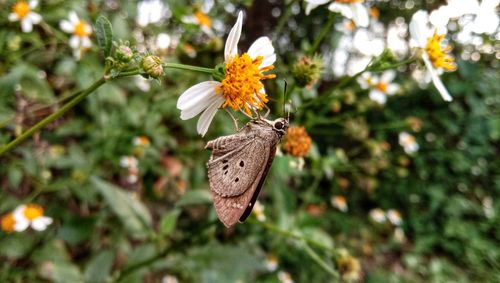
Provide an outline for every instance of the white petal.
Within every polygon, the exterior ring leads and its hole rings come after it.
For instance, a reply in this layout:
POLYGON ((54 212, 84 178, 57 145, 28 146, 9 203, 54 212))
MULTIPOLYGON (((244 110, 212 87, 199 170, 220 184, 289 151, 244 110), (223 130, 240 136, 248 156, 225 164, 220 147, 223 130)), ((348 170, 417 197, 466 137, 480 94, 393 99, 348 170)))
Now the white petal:
POLYGON ((52 218, 44 216, 42 216, 35 219, 31 222, 31 226, 34 230, 41 231, 45 230, 47 226, 51 224, 53 222, 52 218))
POLYGON ((410 34, 412 38, 417 44, 419 47, 423 48, 426 46, 429 34, 428 21, 428 13, 422 10, 418 10, 412 17, 411 21, 409 25, 410 34))
POLYGON ((387 84, 393 81, 396 75, 396 72, 393 70, 386 70, 382 75, 380 81, 387 84))
POLYGON ((198 103, 189 108, 183 110, 182 109, 180 118, 183 120, 191 119, 200 113, 213 103, 215 101, 222 96, 220 95, 215 93, 215 89, 214 92, 208 95, 204 96, 202 100, 198 103))
POLYGON ((29 2, 29 5, 30 9, 33 9, 37 7, 38 5, 38 0, 33 0, 29 2))
POLYGON ((251 45, 247 53, 248 53, 250 57, 254 59, 258 56, 262 56, 263 60, 259 68, 263 68, 271 65, 275 62, 276 58, 276 56, 275 51, 270 39, 267 37, 260 37, 251 45))
POLYGON ((370 90, 369 96, 371 100, 375 101, 380 104, 385 104, 387 99, 387 96, 382 92, 378 90, 372 90, 371 92, 370 90))
POLYGON ((73 24, 67 20, 61 20, 59 25, 60 25, 61 30, 62 30, 67 33, 73 33, 74 31, 74 24, 73 24))
POLYGON ((80 21, 79 17, 78 16, 75 11, 70 11, 69 14, 69 21, 74 25, 78 24, 80 21))
POLYGON ((78 48, 73 49, 73 55, 78 62, 81 58, 82 54, 82 50, 79 46, 78 48))
POLYGON ((28 219, 25 218, 21 220, 16 220, 15 224, 14 225, 14 230, 18 232, 21 232, 27 229, 28 228, 30 223, 28 219))
POLYGON ((27 219, 24 214, 25 208, 26 210, 26 205, 21 205, 17 207, 16 208, 13 212, 13 217, 16 222, 24 220, 28 220, 27 219))
POLYGON ((442 82, 437 72, 434 68, 426 53, 424 53, 422 57, 425 64, 431 76, 433 83, 440 94, 445 101, 452 101, 452 97, 451 96, 442 82))
POLYGON ((185 110, 192 107, 197 104, 198 104, 204 100, 206 96, 209 96, 214 94, 216 88, 221 84, 217 81, 204 81, 206 82, 199 83, 191 87, 182 93, 179 98, 177 102, 177 108, 181 110, 185 110))
POLYGON ((331 4, 330 4, 328 8, 330 11, 339 13, 345 17, 349 19, 353 19, 353 11, 350 6, 350 4, 343 4, 335 2, 331 4))
POLYGON ((32 31, 33 27, 32 23, 30 18, 26 17, 21 20, 21 28, 23 32, 28 33, 32 31))
POLYGON ((69 41, 69 44, 71 48, 76 49, 80 47, 80 38, 77 36, 73 35, 73 37, 72 35, 69 41))
POLYGON ((357 26, 362 27, 368 27, 369 23, 369 17, 367 8, 361 3, 355 3, 350 5, 352 11, 353 19, 353 20, 357 26))
POLYGON ((241 34, 243 17, 243 13, 240 11, 238 14, 237 20, 235 24, 231 30, 226 41, 224 55, 226 63, 227 62, 233 58, 237 53, 238 52, 237 47, 241 34))
POLYGON ((400 88, 398 84, 396 84, 392 83, 387 86, 386 94, 391 95, 395 94, 399 89, 400 88))
POLYGON ((87 36, 81 38, 81 43, 82 47, 86 48, 90 48, 92 46, 92 42, 91 42, 89 37, 87 36))
POLYGON ((330 1, 331 0, 304 0, 307 2, 306 7, 306 12, 305 10, 306 15, 310 15, 309 14, 312 9, 314 9, 320 5, 326 4, 326 3, 330 1))
POLYGON ((19 19, 18 15, 15 13, 10 13, 8 16, 8 20, 11 21, 18 21, 19 19))
POLYGON ((33 24, 38 24, 42 19, 41 15, 38 14, 33 12, 31 12, 26 16, 29 17, 33 24))
POLYGON ((92 33, 92 27, 90 25, 86 24, 85 23, 84 28, 85 33, 90 34, 92 33))
POLYGON ((208 107, 203 113, 200 117, 197 124, 197 130, 200 135, 203 136, 205 135, 219 107, 223 104, 224 100, 222 96, 221 96, 208 107))

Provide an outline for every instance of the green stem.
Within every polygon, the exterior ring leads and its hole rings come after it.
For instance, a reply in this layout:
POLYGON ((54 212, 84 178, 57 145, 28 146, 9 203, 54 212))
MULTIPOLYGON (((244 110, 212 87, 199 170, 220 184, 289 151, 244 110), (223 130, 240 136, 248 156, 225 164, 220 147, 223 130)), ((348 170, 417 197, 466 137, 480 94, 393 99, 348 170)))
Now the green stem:
POLYGON ((314 261, 322 268, 336 279, 339 279, 339 275, 337 271, 335 270, 327 263, 310 247, 305 242, 303 245, 305 250, 310 257, 314 261))
POLYGON ((175 63, 163 63, 164 68, 171 68, 176 69, 187 70, 205 73, 212 74, 214 70, 213 68, 209 68, 194 66, 181 64, 175 63))
POLYGON ((48 124, 52 122, 61 116, 98 88, 103 85, 107 81, 103 78, 101 78, 95 82, 88 88, 59 109, 38 123, 6 145, 0 148, 0 155, 1 155, 10 150, 35 133, 48 124))
POLYGON ((292 13, 292 7, 295 0, 291 0, 287 5, 286 3, 286 7, 282 15, 279 20, 279 21, 275 30, 274 36, 274 40, 277 40, 279 37, 286 22, 288 22, 288 20, 292 13))
POLYGON ((328 22, 324 25, 319 34, 316 38, 308 52, 309 55, 313 55, 316 51, 319 46, 324 39, 327 33, 332 30, 331 26, 333 25, 335 19, 335 15, 334 13, 330 13, 328 18, 328 22))

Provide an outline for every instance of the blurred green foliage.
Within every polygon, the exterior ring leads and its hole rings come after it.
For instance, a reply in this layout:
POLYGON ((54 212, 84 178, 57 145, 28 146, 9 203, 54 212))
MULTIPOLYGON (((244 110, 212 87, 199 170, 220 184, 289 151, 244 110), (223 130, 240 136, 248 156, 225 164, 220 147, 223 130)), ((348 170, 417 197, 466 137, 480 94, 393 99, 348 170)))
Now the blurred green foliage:
MULTIPOLYGON (((267 220, 263 224, 252 216, 248 222, 227 230, 218 221, 211 202, 205 168, 210 153, 204 149, 205 141, 234 132, 232 122, 223 112, 217 115, 206 137, 200 138, 196 132, 196 119, 181 121, 176 105, 177 97, 192 84, 209 79, 208 75, 168 68, 160 82, 131 78, 117 79, 107 83, 65 115, 7 154, 0 157, 0 214, 8 213, 19 204, 33 202, 42 205, 55 222, 43 232, 0 233, 0 282, 159 282, 167 275, 173 275, 181 282, 278 282, 278 271, 288 271, 295 282, 340 282, 338 259, 341 250, 346 250, 361 262, 362 280, 369 282, 500 282, 500 209, 499 110, 500 100, 499 71, 490 62, 496 58, 486 53, 478 63, 457 58, 458 70, 442 77, 454 99, 451 103, 444 102, 433 87, 422 89, 412 80, 408 68, 401 69, 396 80, 404 90, 381 107, 369 100, 367 93, 352 79, 340 88, 334 88, 342 80, 333 78, 328 65, 317 86, 302 88, 294 85, 290 72, 295 61, 308 50, 329 14, 327 9, 316 9, 313 17, 305 17, 302 1, 216 1, 208 15, 221 26, 217 38, 210 38, 195 25, 182 23, 182 17, 194 13, 193 5, 187 1, 163 1, 169 7, 168 18, 142 28, 136 25, 137 7, 136 1, 71 1, 47 0, 40 3, 37 10, 45 20, 30 33, 21 33, 18 22, 6 21, 13 1, 1 1, 0 58, 0 144, 5 144, 55 110, 75 92, 85 89, 103 74, 105 62, 96 38, 92 37, 93 46, 79 62, 73 58, 67 35, 59 30, 59 22, 72 9, 91 24, 102 14, 110 20, 115 40, 121 39, 155 52, 149 43, 160 32, 178 36, 177 48, 159 54, 165 62, 183 63, 210 68, 223 61, 223 42, 239 8, 247 11, 240 48, 244 50, 261 34, 288 41, 277 45, 276 80, 266 82, 273 117, 282 116, 283 78, 292 83, 290 98, 295 103, 291 123, 305 126, 313 140, 313 147, 302 170, 289 165, 298 159, 285 155, 277 155, 260 197, 267 220), (373 208, 396 209, 402 214, 403 241, 394 237, 395 226, 370 220, 369 213, 373 208), (127 170, 120 166, 120 157, 136 155, 139 161, 139 182, 127 182, 127 170), (403 131, 411 132, 420 146, 418 153, 409 156, 398 143, 398 134, 403 131), (348 212, 340 212, 330 202, 333 195, 343 195, 347 198, 348 212), (132 138, 143 135, 149 138, 151 146, 133 146, 132 138), (266 258, 270 254, 278 258, 277 272, 266 268, 266 258), (275 8, 291 18, 282 23, 273 14, 275 8), (190 44, 198 54, 193 59, 186 54, 186 44, 190 44), (325 95, 329 97, 321 103, 309 103, 325 95), (411 120, 422 125, 416 129, 411 120)), ((417 9, 434 9, 441 3, 417 1, 411 9, 397 9, 386 1, 366 1, 379 8, 383 24, 402 16, 408 21, 417 9)), ((335 48, 339 34, 332 28, 317 53, 335 48)), ((462 47, 456 44, 453 53, 460 54, 462 47)), ((110 42, 99 43, 107 50, 110 42)), ((246 118, 239 114, 240 125, 246 118)))

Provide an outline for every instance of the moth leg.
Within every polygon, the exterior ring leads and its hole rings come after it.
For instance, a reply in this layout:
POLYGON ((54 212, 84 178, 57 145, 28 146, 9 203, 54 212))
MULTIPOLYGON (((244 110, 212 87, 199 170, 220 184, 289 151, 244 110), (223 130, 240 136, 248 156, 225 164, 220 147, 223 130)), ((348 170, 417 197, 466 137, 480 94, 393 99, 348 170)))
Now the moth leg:
POLYGON ((270 113, 271 110, 270 109, 265 103, 264 106, 267 110, 265 116, 264 114, 264 118, 267 118, 270 113))
POLYGON ((239 111, 249 118, 252 119, 253 119, 253 117, 249 115, 242 109, 238 106, 239 111))
POLYGON ((238 121, 231 113, 227 108, 224 108, 225 110, 229 115, 232 119, 234 123, 235 129, 236 131, 240 131, 239 127, 238 126, 238 121))

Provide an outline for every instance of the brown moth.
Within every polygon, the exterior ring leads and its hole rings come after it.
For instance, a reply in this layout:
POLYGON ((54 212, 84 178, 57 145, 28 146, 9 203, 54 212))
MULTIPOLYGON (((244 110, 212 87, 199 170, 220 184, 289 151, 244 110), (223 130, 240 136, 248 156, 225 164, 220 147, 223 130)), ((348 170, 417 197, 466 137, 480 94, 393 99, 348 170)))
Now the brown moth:
POLYGON ((288 119, 281 118, 271 121, 266 119, 258 118, 250 121, 236 134, 220 137, 207 143, 205 148, 213 151, 207 165, 209 182, 212 193, 215 209, 220 220, 227 228, 239 221, 243 222, 250 214, 256 201, 275 156, 277 144, 285 134, 288 127, 288 119))

